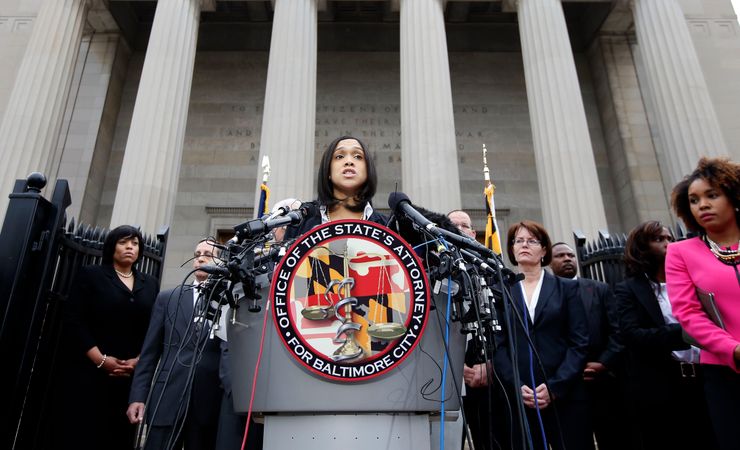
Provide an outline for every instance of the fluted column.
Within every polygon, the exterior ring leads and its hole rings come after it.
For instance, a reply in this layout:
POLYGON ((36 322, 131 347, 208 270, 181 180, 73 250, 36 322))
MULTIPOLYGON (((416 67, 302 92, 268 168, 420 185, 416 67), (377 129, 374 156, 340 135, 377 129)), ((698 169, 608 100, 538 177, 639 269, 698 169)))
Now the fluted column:
POLYGON ((188 111, 201 6, 199 0, 158 0, 134 109, 114 204, 110 226, 125 224, 139 224, 145 231, 153 232, 163 225, 170 223, 174 211, 188 111))
POLYGON ((560 0, 519 0, 517 6, 529 110, 532 130, 544 224, 554 239, 566 239, 573 235, 573 229, 580 229, 592 236, 600 229, 606 228, 606 217, 579 84, 563 11, 560 0))
POLYGON ((663 141, 672 184, 677 182, 694 169, 700 156, 712 156, 727 155, 727 149, 692 39, 682 10, 676 0, 633 0, 632 5, 638 42, 644 56, 644 63, 659 129, 659 138, 663 141))
POLYGON ((48 185, 53 186, 61 154, 56 150, 74 67, 78 56, 83 29, 89 4, 89 0, 45 0, 38 13, 29 42, 17 74, 0 129, 0 220, 4 217, 10 192, 15 179, 25 179, 30 172, 37 171, 43 172, 49 179, 48 185))
MULTIPOLYGON (((315 198, 316 190, 313 178, 314 172, 317 42, 317 0, 276 0, 275 4, 261 133, 259 163, 264 155, 269 156, 271 165, 270 186, 271 203, 289 197, 307 200, 315 198)), ((262 177, 257 177, 257 193, 262 177)))
POLYGON ((444 0, 402 0, 400 7, 400 47, 402 170, 403 189, 414 203, 438 211, 445 212, 461 207, 460 189, 450 77, 444 21, 444 0))

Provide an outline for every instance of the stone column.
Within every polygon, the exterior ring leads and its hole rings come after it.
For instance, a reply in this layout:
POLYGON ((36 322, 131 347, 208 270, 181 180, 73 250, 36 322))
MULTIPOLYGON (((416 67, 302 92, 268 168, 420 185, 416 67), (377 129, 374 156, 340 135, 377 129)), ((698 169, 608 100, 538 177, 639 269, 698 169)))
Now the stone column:
POLYGON ((414 204, 443 213, 461 207, 460 188, 449 67, 444 20, 444 0, 403 0, 400 6, 400 57, 402 152, 402 176, 403 190, 414 204))
POLYGON ((562 7, 560 0, 518 0, 518 13, 526 86, 544 223, 553 239, 571 239, 574 229, 579 229, 594 237, 598 230, 606 228, 606 217, 574 59, 562 7))
POLYGON ((612 180, 619 188, 616 192, 617 202, 616 206, 621 219, 621 230, 629 230, 645 220, 658 220, 669 224, 673 222, 662 179, 644 100, 641 94, 630 42, 632 37, 622 34, 605 34, 596 39, 589 50, 589 57, 603 125, 612 180))
POLYGON ((727 149, 698 58, 683 12, 676 0, 633 0, 632 5, 638 42, 644 56, 643 61, 647 75, 647 83, 653 100, 659 133, 665 149, 671 184, 675 184, 694 169, 700 156, 712 156, 727 155, 727 149))
MULTIPOLYGON (((258 166, 265 154, 270 157, 271 173, 269 182, 271 206, 279 200, 290 197, 306 200, 315 199, 317 192, 314 181, 315 125, 316 96, 317 34, 317 0, 276 0, 275 4, 260 142, 258 166)), ((255 210, 261 181, 261 170, 256 182, 255 210)))
POLYGON ((123 224, 139 224, 146 232, 156 232, 160 226, 170 223, 174 211, 188 111, 201 6, 201 0, 158 0, 129 132, 111 219, 111 227, 123 224))
POLYGON ((46 186, 53 186, 59 164, 60 155, 57 146, 70 85, 79 51, 89 0, 45 0, 40 9, 5 111, 0 129, 0 220, 4 217, 8 202, 7 194, 12 190, 14 179, 25 179, 30 172, 40 171, 50 179, 46 186))

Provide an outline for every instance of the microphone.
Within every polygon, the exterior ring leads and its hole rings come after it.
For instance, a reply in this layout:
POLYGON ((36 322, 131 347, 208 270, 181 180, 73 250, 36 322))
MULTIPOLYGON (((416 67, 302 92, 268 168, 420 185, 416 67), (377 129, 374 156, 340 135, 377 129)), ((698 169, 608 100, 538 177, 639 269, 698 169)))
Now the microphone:
POLYGON ((291 210, 285 214, 273 219, 261 220, 263 219, 256 219, 245 222, 234 227, 235 233, 235 237, 239 240, 250 238, 266 234, 271 230, 283 226, 299 224, 304 218, 314 215, 317 211, 317 205, 313 202, 307 202, 302 204, 297 210, 291 210))
POLYGON ((230 271, 225 265, 213 264, 208 264, 199 267, 198 270, 212 275, 216 275, 226 277, 230 276, 230 271))
POLYGON ((278 217, 286 215, 287 213, 291 211, 291 209, 289 205, 285 205, 277 208, 276 209, 276 210, 266 217, 261 217, 260 220, 265 221, 267 221, 272 220, 278 217))
POLYGON ((434 236, 439 237, 451 242, 458 247, 469 249, 492 258, 495 256, 494 252, 471 238, 451 232, 439 227, 425 217, 413 207, 407 195, 401 192, 392 192, 389 196, 388 205, 396 214, 400 213, 407 217, 419 226, 434 236))

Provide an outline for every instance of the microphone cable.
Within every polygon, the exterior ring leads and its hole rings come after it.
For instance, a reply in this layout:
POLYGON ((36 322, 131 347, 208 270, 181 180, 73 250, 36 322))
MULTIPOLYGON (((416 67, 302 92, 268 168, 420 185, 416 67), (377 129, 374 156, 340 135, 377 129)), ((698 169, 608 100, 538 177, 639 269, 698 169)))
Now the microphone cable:
MULTIPOLYGON (((543 377, 544 383, 549 392, 553 392, 550 388, 547 374, 538 351, 531 338, 528 332, 525 332, 524 335, 527 341, 531 353, 535 358, 543 377)), ((559 416, 555 402, 551 402, 556 423, 556 427, 558 430, 559 438, 562 448, 566 448, 564 443, 562 431, 560 424, 559 416)), ((519 325, 523 330, 527 329, 527 325, 526 325, 522 315, 517 308, 515 303, 511 301, 513 315, 515 316, 519 325)), ((518 399, 522 403, 520 389, 517 389, 518 399)), ((525 416, 525 420, 524 424, 528 427, 528 423, 525 416)), ((533 447, 531 441, 529 446, 533 447)))
MULTIPOLYGON (((142 418, 142 424, 149 422, 153 422, 156 415, 165 390, 169 381, 171 371, 169 370, 156 403, 152 408, 151 402, 153 393, 152 387, 161 373, 163 366, 160 362, 168 359, 176 327, 172 326, 166 343, 161 343, 165 348, 163 353, 160 349, 157 359, 154 372, 148 383, 148 389, 147 396, 145 400, 144 418, 142 418), (152 419, 146 421, 147 415, 152 419), (151 410, 152 414, 148 414, 147 410, 151 410)), ((187 278, 196 270, 194 270, 187 273, 179 287, 179 291, 173 319, 169 311, 169 305, 173 298, 174 289, 163 305, 165 322, 173 323, 176 319, 179 312, 182 298, 185 291, 187 278)), ((136 449, 141 448, 141 442, 143 434, 143 426, 139 426, 136 438, 136 449)), ((158 307, 155 300, 154 308, 158 307)), ((135 371, 134 376, 137 376, 135 371)))
MULTIPOLYGON (((535 409, 543 441, 544 450, 548 450, 548 443, 546 434, 537 396, 536 389, 537 388, 534 373, 534 369, 532 347, 529 347, 529 370, 530 380, 534 396, 535 409)), ((529 318, 527 317, 524 321, 525 328, 524 330, 527 335, 529 335, 529 318)), ((523 303, 523 314, 528 314, 526 310, 527 306, 523 303)))
POLYGON ((264 344, 267 328, 267 320, 271 312, 269 295, 265 303, 264 315, 261 334, 258 354, 251 386, 250 399, 247 413, 247 417, 245 427, 243 438, 241 446, 241 450, 244 450, 246 445, 252 415, 253 405, 257 384, 258 376, 264 349, 264 344))
MULTIPOLYGON (((488 416, 491 416, 493 408, 491 397, 493 392, 492 388, 494 377, 498 385, 501 389, 504 396, 505 403, 510 422, 510 435, 513 434, 513 421, 512 410, 509 398, 504 386, 499 377, 493 369, 489 367, 490 358, 488 353, 487 342, 489 339, 486 335, 486 332, 494 331, 489 327, 484 328, 480 314, 480 309, 478 307, 474 308, 477 322, 478 322, 480 333, 482 333, 484 338, 481 348, 483 355, 484 365, 486 376, 486 399, 488 416)), ((499 449, 502 449, 501 444, 495 439, 492 426, 489 423, 488 432, 488 447, 492 450, 494 442, 499 449)), ((471 286, 473 283, 472 278, 465 270, 462 275, 470 278, 471 286)), ((494 338, 491 334, 490 340, 491 344, 495 344, 494 338)), ((476 272, 478 278, 483 276, 476 272)))
MULTIPOLYGON (((202 311, 195 316, 196 311, 194 307, 195 320, 201 320, 203 324, 200 328, 195 330, 197 334, 192 334, 195 339, 195 347, 193 350, 192 361, 188 367, 188 372, 185 385, 183 390, 183 394, 180 398, 174 424, 178 424, 177 428, 171 433, 169 442, 165 448, 169 450, 174 450, 187 420, 190 404, 194 380, 198 365, 202 358, 203 353, 209 341, 210 329, 213 325, 208 326, 207 312, 215 292, 213 289, 206 300, 202 294, 199 301, 203 303, 202 311)), ((223 304, 223 297, 222 296, 217 305, 219 309, 223 304)), ((183 343, 191 342, 184 338, 183 343)), ((186 346, 182 345, 180 349, 184 350, 186 346)))

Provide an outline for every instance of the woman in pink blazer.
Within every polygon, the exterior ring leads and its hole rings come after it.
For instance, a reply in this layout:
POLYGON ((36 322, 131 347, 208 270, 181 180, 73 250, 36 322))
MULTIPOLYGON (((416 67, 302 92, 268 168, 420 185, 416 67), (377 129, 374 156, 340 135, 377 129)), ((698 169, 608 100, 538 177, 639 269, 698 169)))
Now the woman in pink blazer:
POLYGON ((702 158, 695 171, 674 187, 672 197, 673 209, 691 231, 697 232, 700 236, 669 245, 666 262, 667 287, 674 314, 688 334, 694 338, 702 348, 700 359, 704 373, 706 397, 717 438, 722 449, 740 449, 737 428, 740 418, 740 274, 738 266, 740 259, 740 165, 725 159, 712 159, 702 158), (699 300, 700 295, 705 299, 711 296, 722 320, 722 327, 713 321, 703 305, 708 302, 699 300))

